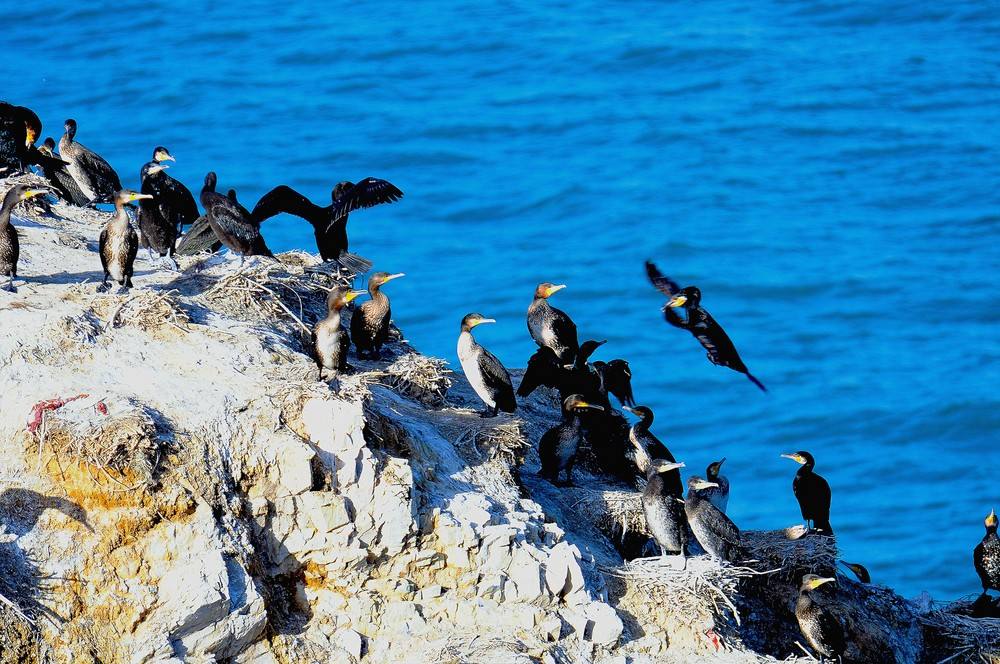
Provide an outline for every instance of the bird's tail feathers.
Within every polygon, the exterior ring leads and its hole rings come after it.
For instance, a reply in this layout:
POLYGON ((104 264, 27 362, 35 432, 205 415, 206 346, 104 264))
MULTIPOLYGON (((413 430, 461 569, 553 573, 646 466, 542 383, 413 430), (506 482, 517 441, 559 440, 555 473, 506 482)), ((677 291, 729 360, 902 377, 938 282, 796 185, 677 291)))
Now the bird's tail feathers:
POLYGON ((748 372, 747 371, 746 375, 751 382, 752 382, 763 391, 766 392, 768 391, 762 382, 758 380, 755 376, 748 372))

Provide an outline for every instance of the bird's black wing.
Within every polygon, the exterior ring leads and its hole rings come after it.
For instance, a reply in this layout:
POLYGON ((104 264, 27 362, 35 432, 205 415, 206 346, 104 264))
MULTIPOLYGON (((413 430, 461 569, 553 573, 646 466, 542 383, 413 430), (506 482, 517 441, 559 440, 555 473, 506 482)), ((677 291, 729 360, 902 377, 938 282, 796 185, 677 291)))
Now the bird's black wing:
POLYGON ((667 298, 671 298, 680 292, 681 288, 678 283, 674 281, 662 273, 652 262, 647 260, 645 263, 646 272, 649 279, 653 286, 662 292, 667 298))
POLYGON ((478 363, 487 386, 497 389, 496 403, 500 409, 506 412, 513 412, 516 408, 516 404, 511 379, 509 373, 496 356, 482 347, 478 363))
POLYGON ((989 576, 985 563, 985 556, 986 552, 984 542, 981 542, 975 547, 973 556, 974 566, 979 576, 983 583, 984 589, 989 585, 987 581, 989 576))
POLYGON ((177 246, 175 253, 182 255, 193 255, 203 251, 217 251, 221 245, 214 231, 209 224, 207 217, 203 215, 196 219, 187 232, 181 239, 177 246))
POLYGON ((841 654, 845 649, 845 633, 843 625, 838 617, 828 609, 824 607, 819 610, 815 617, 815 622, 820 642, 831 651, 836 654, 841 654))
POLYGON ((395 186, 386 180, 370 177, 366 177, 357 183, 338 198, 334 205, 332 220, 337 220, 354 210, 372 207, 380 204, 395 202, 403 197, 403 192, 395 186))
POLYGON ((105 255, 105 248, 107 241, 108 232, 106 228, 101 231, 99 238, 99 255, 106 280, 108 272, 107 267, 107 263, 105 255))
POLYGON ((81 145, 79 146, 84 149, 79 150, 76 159, 84 170, 91 175, 96 185, 101 187, 105 190, 98 193, 98 197, 105 196, 113 197, 122 188, 118 174, 104 158, 81 145))
POLYGON ((159 202, 163 211, 164 205, 168 206, 172 214, 164 214, 165 218, 186 225, 193 224, 199 216, 197 204, 190 190, 180 182, 171 176, 165 176, 164 185, 160 192, 161 201, 159 202))
POLYGON ((554 388, 558 387, 563 370, 555 353, 550 347, 542 346, 529 359, 517 391, 518 396, 525 397, 529 395, 539 386, 554 388))
POLYGON ((568 359, 572 362, 579 350, 579 345, 576 325, 568 314, 559 309, 552 307, 551 326, 554 337, 561 344, 569 348, 572 352, 574 357, 568 359))
POLYGON ((263 196, 256 204, 251 214, 251 220, 257 224, 280 213, 287 213, 304 219, 315 225, 328 222, 330 218, 330 210, 316 205, 310 201, 306 197, 285 185, 279 185, 263 196))

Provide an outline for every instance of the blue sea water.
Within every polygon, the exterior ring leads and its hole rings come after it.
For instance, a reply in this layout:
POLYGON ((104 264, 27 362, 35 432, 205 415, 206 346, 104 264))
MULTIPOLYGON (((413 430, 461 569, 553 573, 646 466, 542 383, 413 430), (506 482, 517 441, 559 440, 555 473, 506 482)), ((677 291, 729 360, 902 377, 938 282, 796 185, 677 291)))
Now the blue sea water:
MULTIPOLYGON (((154 145, 165 144, 178 159, 171 172, 196 190, 210 168, 249 205, 275 184, 286 183, 321 202, 338 180, 383 176, 407 192, 403 202, 351 215, 351 249, 406 277, 389 286, 396 321, 415 345, 458 366, 454 348, 461 316, 475 310, 500 320, 477 336, 509 366, 522 366, 534 349, 523 320, 536 282, 567 283, 552 302, 574 316, 583 338, 609 339, 595 358, 630 360, 637 399, 656 410, 656 433, 694 470, 723 455, 732 484, 731 515, 744 528, 780 528, 800 521, 790 484, 796 466, 778 453, 809 449, 833 488, 833 522, 845 558, 868 565, 874 579, 912 596, 926 589, 941 600, 979 592, 970 556, 990 507, 999 506, 1000 356, 997 274, 1000 259, 1000 18, 993 3, 848 2, 835 0, 631 2, 232 3, 160 2, 72 3, 38 0, 27 22, 5 25, 0 97, 34 108, 56 139, 66 117, 79 120, 79 140, 107 157, 131 187, 154 145), (663 299, 645 282, 641 262, 649 257, 682 283, 701 286, 705 305, 730 333, 749 366, 771 389, 765 396, 738 374, 710 365, 694 339, 664 324, 659 309, 663 299)), ((284 215, 265 224, 264 235, 275 250, 314 247, 309 226, 284 215)))

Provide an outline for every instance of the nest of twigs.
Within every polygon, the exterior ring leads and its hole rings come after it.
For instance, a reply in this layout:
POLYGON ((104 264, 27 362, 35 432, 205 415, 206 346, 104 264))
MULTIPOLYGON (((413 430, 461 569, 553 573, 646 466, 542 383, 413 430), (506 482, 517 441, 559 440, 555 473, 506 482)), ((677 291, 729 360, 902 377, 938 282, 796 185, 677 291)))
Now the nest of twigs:
POLYGON ((974 662, 984 664, 1000 664, 1000 618, 977 618, 953 612, 947 606, 945 610, 935 610, 921 616, 919 621, 934 634, 930 635, 925 628, 925 641, 933 639, 934 643, 928 645, 936 648, 936 655, 942 657, 941 662, 974 662))
POLYGON ((429 407, 438 407, 444 404, 446 394, 452 383, 446 361, 437 358, 429 357, 416 353, 408 353, 398 358, 383 370, 383 383, 401 393, 417 400, 429 407))
POLYGON ((594 524, 603 532, 617 539, 623 540, 627 534, 634 533, 649 536, 640 494, 634 491, 577 490, 577 494, 582 494, 574 506, 594 524))
POLYGON ((809 531, 799 525, 785 530, 763 531, 742 531, 742 543, 752 558, 768 569, 779 567, 784 578, 797 578, 806 573, 828 574, 834 569, 838 553, 835 539, 809 531))
POLYGON ((531 444, 528 440, 523 421, 518 419, 505 423, 480 429, 474 435, 474 441, 476 448, 485 453, 489 460, 497 460, 513 468, 519 467, 523 462, 527 451, 531 448, 531 444))
POLYGON ((291 322, 305 334, 311 334, 311 328, 304 322, 308 318, 314 320, 323 314, 326 293, 316 288, 309 278, 303 278, 301 270, 294 270, 278 261, 261 261, 246 268, 237 270, 222 277, 203 294, 216 310, 231 317, 251 322, 283 320, 291 322))
POLYGON ((99 317, 105 321, 104 329, 124 327, 133 327, 146 331, 154 331, 166 326, 182 332, 187 332, 186 326, 190 320, 186 311, 181 307, 175 290, 160 292, 159 293, 146 290, 140 290, 126 297, 108 313, 100 312, 99 317))

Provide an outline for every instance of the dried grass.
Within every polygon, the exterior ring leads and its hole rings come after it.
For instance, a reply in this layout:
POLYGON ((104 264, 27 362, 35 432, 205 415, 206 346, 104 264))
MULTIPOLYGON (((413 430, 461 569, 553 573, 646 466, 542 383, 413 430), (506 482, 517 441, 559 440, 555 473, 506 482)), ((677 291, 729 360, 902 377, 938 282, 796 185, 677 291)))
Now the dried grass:
POLYGON ((473 439, 476 448, 485 452, 489 460, 498 461, 512 468, 518 467, 523 463, 526 453, 532 446, 528 439, 523 420, 516 419, 502 424, 480 428, 474 432, 473 439))
POLYGON ((603 532, 611 533, 613 537, 624 539, 627 534, 636 533, 649 536, 641 500, 641 494, 633 491, 604 491, 583 489, 576 492, 582 496, 573 505, 603 532))
POLYGON ((838 554, 835 539, 811 532, 806 534, 802 526, 782 530, 766 531, 742 531, 742 542, 752 558, 768 569, 780 568, 780 575, 787 579, 797 579, 806 573, 829 574, 835 567, 838 554))
POLYGON ((398 358, 380 373, 384 378, 382 383, 409 397, 413 398, 430 407, 439 407, 444 404, 446 394, 452 383, 446 361, 437 358, 429 357, 416 353, 408 353, 398 358))
MULTIPOLYGON (((123 300, 109 313, 102 315, 103 311, 97 314, 105 321, 104 330, 126 326, 135 327, 144 331, 157 330, 166 325, 185 333, 189 331, 186 326, 190 319, 180 304, 175 290, 158 293, 146 290, 141 290, 123 300)), ((100 298, 95 303, 100 302, 107 303, 108 299, 100 298)), ((94 309, 108 308, 104 305, 94 309)))
POLYGON ((235 271, 223 277, 204 293, 204 297, 220 312, 238 319, 254 322, 284 320, 292 321, 304 334, 311 334, 311 329, 304 321, 307 311, 313 311, 314 317, 317 303, 316 290, 309 281, 292 272, 279 261, 261 261, 247 268, 235 271))
POLYGON ((977 618, 953 612, 947 607, 943 610, 936 610, 920 616, 921 623, 934 632, 935 641, 940 640, 939 647, 944 656, 939 662, 980 662, 984 664, 1000 664, 1000 618, 977 618))

